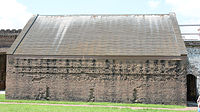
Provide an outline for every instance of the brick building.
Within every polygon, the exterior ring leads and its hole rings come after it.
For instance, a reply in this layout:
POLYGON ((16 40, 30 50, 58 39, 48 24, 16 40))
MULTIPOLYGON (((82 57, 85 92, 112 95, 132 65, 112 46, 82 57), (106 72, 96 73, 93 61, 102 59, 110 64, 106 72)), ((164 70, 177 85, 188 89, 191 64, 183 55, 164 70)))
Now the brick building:
POLYGON ((11 30, 7 29, 8 30, 2 30, 4 29, 0 30, 0 90, 5 90, 5 86, 6 72, 6 53, 7 51, 10 47, 18 35, 21 31, 21 29, 15 30, 16 29, 11 30))
POLYGON ((32 17, 24 28, 7 53, 6 98, 11 99, 65 100, 72 101, 86 101, 109 102, 147 103, 172 104, 186 105, 187 101, 186 69, 187 61, 187 57, 185 45, 181 37, 179 27, 174 13, 170 14, 156 15, 77 15, 55 16, 46 16, 40 15, 32 17))
POLYGON ((196 101, 197 98, 200 92, 200 41, 198 40, 185 40, 185 44, 187 49, 187 53, 188 61, 189 62, 187 66, 187 75, 188 73, 187 78, 187 100, 190 101, 196 101))

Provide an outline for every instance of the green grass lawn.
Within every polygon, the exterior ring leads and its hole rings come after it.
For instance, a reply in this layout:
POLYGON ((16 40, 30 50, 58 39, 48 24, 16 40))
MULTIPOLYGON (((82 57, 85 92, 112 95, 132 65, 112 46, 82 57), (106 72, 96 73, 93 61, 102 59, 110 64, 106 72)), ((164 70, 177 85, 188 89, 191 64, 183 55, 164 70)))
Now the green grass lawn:
MULTIPOLYGON (((36 105, 20 104, 21 105, 13 104, 0 104, 0 112, 185 112, 183 111, 178 111, 162 110, 156 110, 148 109, 138 110, 134 110, 127 108, 120 109, 120 108, 103 107, 72 107, 60 106, 56 106, 40 105, 36 105)), ((194 111, 186 111, 189 112, 196 112, 194 111)))
MULTIPOLYGON (((109 107, 84 107, 76 106, 78 107, 71 106, 67 106, 49 105, 39 105, 21 104, 0 104, 0 112, 184 112, 182 111, 163 110, 144 109, 137 110, 133 110, 129 108, 128 107, 140 107, 159 108, 185 108, 185 106, 171 105, 166 105, 148 104, 136 104, 118 103, 99 102, 77 102, 59 101, 49 101, 31 100, 9 100, 5 99, 5 95, 1 94, 0 95, 0 102, 7 102, 26 103, 34 103, 53 104, 63 104, 82 105, 93 105, 112 106, 121 106, 125 107, 127 106, 127 108, 122 108, 122 109, 115 107, 117 108, 109 107)), ((195 111, 186 111, 189 112, 197 112, 195 111)))
POLYGON ((187 106, 171 105, 166 105, 150 104, 141 104, 133 103, 135 104, 122 103, 118 103, 102 102, 77 102, 61 101, 48 101, 32 100, 9 100, 5 99, 5 95, 4 94, 0 94, 0 102, 10 102, 25 103, 37 103, 52 104, 66 104, 81 105, 96 105, 111 106, 121 106, 136 107, 144 107, 159 108, 184 108, 187 106))

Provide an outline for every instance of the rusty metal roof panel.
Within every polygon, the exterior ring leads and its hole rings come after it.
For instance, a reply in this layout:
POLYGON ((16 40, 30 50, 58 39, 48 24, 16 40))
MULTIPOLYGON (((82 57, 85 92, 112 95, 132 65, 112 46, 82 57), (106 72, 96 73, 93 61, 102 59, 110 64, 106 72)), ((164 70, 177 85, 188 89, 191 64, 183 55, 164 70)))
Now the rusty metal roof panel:
POLYGON ((18 42, 15 42, 15 46, 13 47, 12 54, 37 55, 105 55, 114 55, 149 56, 179 56, 182 54, 186 54, 186 50, 183 42, 177 28, 178 24, 174 20, 174 15, 168 14, 163 15, 77 15, 55 16, 44 16, 40 15, 37 18, 32 24, 24 35, 24 39, 19 37, 18 42), (16 48, 16 43, 19 45, 16 48))

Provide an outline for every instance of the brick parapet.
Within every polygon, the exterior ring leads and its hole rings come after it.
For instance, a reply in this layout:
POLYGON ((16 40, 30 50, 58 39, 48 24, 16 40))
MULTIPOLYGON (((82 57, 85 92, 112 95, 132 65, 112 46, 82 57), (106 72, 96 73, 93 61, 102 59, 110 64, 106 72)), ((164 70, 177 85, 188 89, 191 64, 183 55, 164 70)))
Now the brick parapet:
POLYGON ((1 29, 0 32, 0 36, 11 36, 15 35, 18 36, 19 34, 22 30, 23 29, 1 29))
MULTIPOLYGON (((21 29, 11 29, 13 30, 7 29, 8 30, 1 29, 0 32, 0 48, 9 48, 15 40, 21 31, 21 29)), ((1 49, 0 51, 1 53, 1 49)))

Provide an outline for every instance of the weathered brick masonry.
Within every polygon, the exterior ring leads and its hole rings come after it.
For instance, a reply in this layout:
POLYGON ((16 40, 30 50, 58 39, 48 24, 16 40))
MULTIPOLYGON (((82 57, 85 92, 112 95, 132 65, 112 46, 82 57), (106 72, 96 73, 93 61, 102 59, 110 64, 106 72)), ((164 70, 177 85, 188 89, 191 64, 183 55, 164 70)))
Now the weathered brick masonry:
POLYGON ((196 80, 197 96, 197 98, 200 92, 200 82, 199 84, 200 80, 200 41, 188 40, 184 42, 186 43, 185 44, 187 49, 188 54, 188 58, 189 62, 187 68, 187 74, 191 74, 195 76, 197 80, 196 80))
POLYGON ((0 30, 0 90, 5 90, 5 86, 6 72, 6 52, 10 47, 18 35, 21 31, 21 29, 17 30, 13 29, 14 30, 8 30, 10 29, 5 30, 1 29, 3 30, 0 30))
POLYGON ((184 105, 186 104, 186 65, 186 57, 138 57, 81 57, 73 56, 75 57, 65 56, 30 56, 8 55, 7 70, 7 84, 10 88, 6 88, 6 98, 11 99, 25 99, 48 100, 56 100, 79 101, 116 102, 141 103, 177 104, 184 105))
POLYGON ((16 29, 11 30, 7 29, 9 30, 2 30, 4 29, 0 30, 0 48, 10 48, 10 47, 14 41, 21 31, 21 29, 15 30, 16 29))

